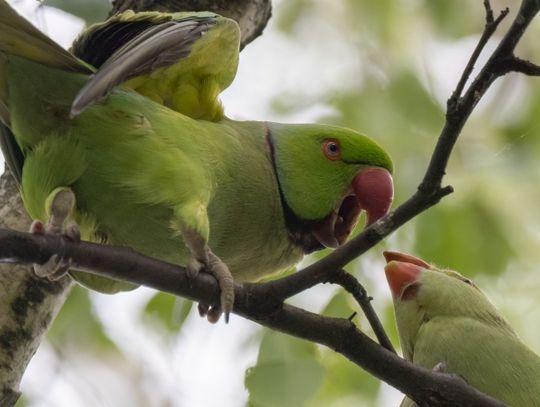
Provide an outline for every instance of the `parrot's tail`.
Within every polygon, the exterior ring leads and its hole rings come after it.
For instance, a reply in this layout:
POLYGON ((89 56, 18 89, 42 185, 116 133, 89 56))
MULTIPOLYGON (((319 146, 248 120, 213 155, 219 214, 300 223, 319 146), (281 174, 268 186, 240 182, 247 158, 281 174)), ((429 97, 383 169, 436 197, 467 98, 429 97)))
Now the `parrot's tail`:
POLYGON ((41 32, 19 14, 4 0, 0 0, 0 121, 9 127, 10 119, 8 96, 8 88, 7 67, 10 55, 24 58, 42 65, 70 72, 89 74, 94 71, 91 67, 71 54, 41 32))
POLYGON ((0 65, 7 55, 16 55, 51 67, 69 71, 84 73, 88 74, 92 72, 91 68, 68 52, 36 28, 29 22, 21 16, 4 0, 0 0, 0 53, 5 55, 0 56, 0 65))

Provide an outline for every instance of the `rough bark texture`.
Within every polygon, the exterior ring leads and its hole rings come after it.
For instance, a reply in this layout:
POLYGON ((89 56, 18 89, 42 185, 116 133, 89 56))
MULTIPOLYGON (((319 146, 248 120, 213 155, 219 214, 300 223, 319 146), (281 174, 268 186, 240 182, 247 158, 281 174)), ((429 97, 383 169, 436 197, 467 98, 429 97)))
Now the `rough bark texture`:
MULTIPOLYGON (((48 327, 58 312, 63 303, 71 285, 70 279, 64 279, 58 282, 52 283, 35 277, 28 266, 4 264, 0 264, 0 406, 12 406, 16 401, 19 395, 18 391, 21 378, 31 358, 36 351, 48 327)), ((10 173, 6 172, 0 177, 0 225, 18 230, 29 230, 30 220, 23 208, 22 202, 15 182, 10 173)))
POLYGON ((233 19, 239 23, 241 30, 241 46, 242 48, 261 34, 271 16, 271 0, 114 0, 111 14, 113 14, 130 9, 137 11, 145 11, 149 10, 174 12, 177 11, 211 11, 233 19))
MULTIPOLYGON (((36 351, 44 335, 63 304, 72 284, 69 278, 53 283, 36 278, 28 266, 1 264, 0 281, 0 407, 13 407, 19 396, 19 387, 21 379, 30 360, 36 351)), ((113 4, 113 13, 129 9, 140 11, 148 10, 167 11, 171 12, 178 11, 209 10, 232 18, 239 22, 242 32, 242 47, 261 34, 271 14, 271 0, 116 0, 113 4)), ((19 192, 11 174, 5 172, 0 178, 0 226, 23 231, 29 228, 31 222, 23 207, 19 192)))

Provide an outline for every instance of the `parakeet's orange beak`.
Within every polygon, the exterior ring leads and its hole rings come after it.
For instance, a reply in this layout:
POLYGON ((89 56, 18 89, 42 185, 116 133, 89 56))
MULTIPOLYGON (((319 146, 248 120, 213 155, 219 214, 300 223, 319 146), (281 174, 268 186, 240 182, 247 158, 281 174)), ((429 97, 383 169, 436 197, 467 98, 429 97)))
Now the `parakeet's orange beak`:
POLYGON ((415 264, 424 268, 430 269, 431 265, 423 260, 411 255, 398 252, 394 251, 383 251, 383 255, 388 263, 392 261, 397 261, 406 263, 415 264))
POLYGON ((356 225, 360 214, 362 210, 366 210, 367 220, 366 224, 368 226, 388 213, 393 199, 393 181, 390 172, 383 168, 377 167, 370 167, 363 170, 355 176, 351 185, 352 195, 347 195, 342 201, 339 207, 323 220, 314 228, 313 233, 317 240, 323 245, 327 247, 336 247, 344 243, 356 225))
POLYGON ((431 268, 429 264, 413 256, 397 252, 385 251, 383 254, 387 262, 385 268, 385 272, 390 289, 394 298, 398 298, 401 300, 413 299, 416 294, 418 286, 415 284, 419 279, 423 270, 431 268))

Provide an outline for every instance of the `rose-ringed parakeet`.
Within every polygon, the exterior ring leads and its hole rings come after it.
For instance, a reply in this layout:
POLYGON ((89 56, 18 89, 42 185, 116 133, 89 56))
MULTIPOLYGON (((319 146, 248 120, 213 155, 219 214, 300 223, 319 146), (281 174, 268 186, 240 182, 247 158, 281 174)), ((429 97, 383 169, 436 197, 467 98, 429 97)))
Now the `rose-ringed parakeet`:
MULTIPOLYGON (((68 53, 13 11, 4 0, 0 0, 0 114, 3 151, 14 173, 18 174, 25 206, 33 219, 49 219, 45 225, 38 222, 33 231, 63 233, 76 240, 77 231, 65 223, 75 221, 84 239, 130 246, 145 254, 187 266, 192 275, 202 269, 215 275, 221 288, 221 304, 210 310, 209 318, 216 319, 222 310, 229 314, 233 304, 233 279, 240 281, 253 280, 295 265, 305 253, 344 243, 363 209, 370 223, 387 213, 392 199, 392 164, 388 155, 374 141, 349 129, 314 124, 294 125, 249 121, 234 121, 225 116, 217 95, 235 78, 239 48, 239 29, 235 22, 212 13, 141 13, 125 12, 87 30, 68 53)), ((90 287, 106 293, 126 288, 118 282, 75 273, 75 277, 90 287)), ((70 263, 54 257, 45 273, 62 273, 70 263)))
MULTIPOLYGON (((392 293, 399 335, 404 357, 414 363, 430 369, 443 362, 448 372, 458 374, 469 384, 481 391, 513 407, 529 407, 540 406, 540 357, 523 343, 505 319, 471 280, 454 271, 438 269, 415 257, 395 252, 384 252, 387 263, 385 273, 392 293)), ((413 400, 405 398, 401 405, 405 407, 413 405, 413 400)))

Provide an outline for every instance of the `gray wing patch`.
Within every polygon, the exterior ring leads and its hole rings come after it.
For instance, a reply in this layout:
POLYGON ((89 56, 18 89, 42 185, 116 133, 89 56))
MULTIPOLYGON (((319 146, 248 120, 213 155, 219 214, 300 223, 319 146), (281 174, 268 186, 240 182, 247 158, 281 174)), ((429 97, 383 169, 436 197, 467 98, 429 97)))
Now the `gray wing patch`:
POLYGON ((145 74, 160 68, 175 64, 181 59, 187 57, 191 51, 193 44, 216 23, 216 17, 198 17, 179 20, 173 20, 151 26, 119 48, 107 59, 76 96, 71 108, 71 117, 77 116, 88 107, 108 94, 117 85, 131 78, 145 74))

